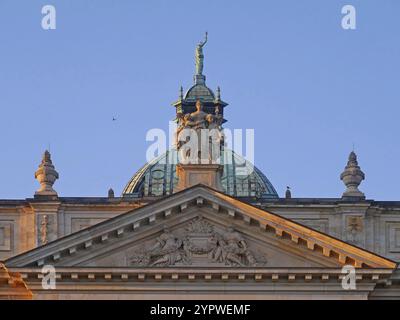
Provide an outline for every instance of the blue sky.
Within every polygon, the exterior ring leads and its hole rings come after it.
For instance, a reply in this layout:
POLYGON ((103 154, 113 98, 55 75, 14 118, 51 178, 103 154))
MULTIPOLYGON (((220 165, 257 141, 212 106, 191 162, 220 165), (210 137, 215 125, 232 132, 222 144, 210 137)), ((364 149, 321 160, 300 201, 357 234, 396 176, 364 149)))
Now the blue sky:
POLYGON ((135 1, 87 0, 72 1, 0 0, 0 177, 0 198, 31 198, 39 185, 33 177, 44 150, 50 146, 54 164, 61 177, 54 185, 60 196, 105 196, 110 186, 119 194, 132 175, 144 164, 147 146, 146 131, 152 128, 168 129, 168 121, 174 118, 174 108, 169 104, 177 99, 180 84, 186 89, 191 86, 194 69, 194 48, 207 29, 210 39, 204 49, 206 82, 213 89, 220 85, 222 98, 230 104, 226 110, 227 128, 255 128, 255 163, 265 173, 282 197, 287 184, 291 186, 294 197, 339 197, 345 188, 339 178, 354 143, 361 167, 367 176, 360 188, 368 198, 379 200, 400 200, 399 138, 400 96, 399 82, 400 72, 400 2, 396 0, 328 1, 313 0, 239 1, 140 0, 135 1), (44 31, 41 27, 41 7, 47 4, 55 5, 57 12, 57 30, 44 31), (341 29, 341 7, 346 4, 353 4, 357 11, 357 30, 341 29))

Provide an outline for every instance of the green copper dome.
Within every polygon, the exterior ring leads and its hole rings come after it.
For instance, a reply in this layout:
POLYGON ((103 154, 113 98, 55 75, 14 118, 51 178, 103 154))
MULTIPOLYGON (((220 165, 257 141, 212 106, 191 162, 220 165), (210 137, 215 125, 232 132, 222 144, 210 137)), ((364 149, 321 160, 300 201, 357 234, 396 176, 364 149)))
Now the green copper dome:
MULTIPOLYGON (((227 150, 222 154, 223 174, 221 181, 222 186, 225 193, 231 196, 238 197, 278 198, 278 194, 270 182, 262 172, 242 157, 238 155, 231 150, 227 150)), ((123 190, 123 196, 132 196, 136 197, 149 196, 163 196, 172 194, 175 187, 178 181, 176 174, 177 150, 170 150, 142 167, 131 179, 123 190)))
POLYGON ((193 86, 187 91, 187 92, 184 98, 185 101, 187 102, 191 101, 195 102, 198 100, 200 100, 204 102, 212 102, 215 100, 215 96, 212 90, 206 86, 202 84, 197 84, 193 86))

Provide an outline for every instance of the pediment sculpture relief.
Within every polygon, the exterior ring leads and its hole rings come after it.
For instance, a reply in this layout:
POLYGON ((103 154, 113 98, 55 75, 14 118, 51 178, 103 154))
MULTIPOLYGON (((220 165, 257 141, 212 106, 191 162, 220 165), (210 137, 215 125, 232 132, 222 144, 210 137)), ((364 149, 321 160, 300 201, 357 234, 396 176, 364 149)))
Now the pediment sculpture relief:
POLYGON ((249 248, 244 238, 236 231, 232 227, 228 227, 226 231, 215 231, 213 226, 201 217, 189 223, 181 235, 176 235, 166 227, 162 233, 151 246, 142 248, 134 253, 130 258, 130 265, 135 266, 157 266, 202 265, 241 266, 257 266, 266 264, 265 258, 261 257, 256 258, 249 248))

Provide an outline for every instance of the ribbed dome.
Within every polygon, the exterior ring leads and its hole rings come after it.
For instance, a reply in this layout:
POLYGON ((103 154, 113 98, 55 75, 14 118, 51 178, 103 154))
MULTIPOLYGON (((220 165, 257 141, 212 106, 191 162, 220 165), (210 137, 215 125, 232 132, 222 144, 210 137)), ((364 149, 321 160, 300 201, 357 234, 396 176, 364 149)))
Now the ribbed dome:
MULTIPOLYGON (((227 150, 222 154, 223 174, 221 183, 226 194, 236 197, 278 198, 278 195, 274 188, 264 174, 249 162, 231 150, 227 150)), ((145 196, 162 196, 172 194, 174 187, 178 181, 176 174, 177 150, 170 150, 142 167, 131 179, 123 191, 123 196, 134 196, 138 197, 145 196)))
POLYGON ((210 89, 206 86, 202 84, 196 84, 190 88, 187 92, 184 97, 185 101, 196 101, 200 99, 201 100, 205 102, 211 102, 215 100, 215 96, 212 90, 210 89))

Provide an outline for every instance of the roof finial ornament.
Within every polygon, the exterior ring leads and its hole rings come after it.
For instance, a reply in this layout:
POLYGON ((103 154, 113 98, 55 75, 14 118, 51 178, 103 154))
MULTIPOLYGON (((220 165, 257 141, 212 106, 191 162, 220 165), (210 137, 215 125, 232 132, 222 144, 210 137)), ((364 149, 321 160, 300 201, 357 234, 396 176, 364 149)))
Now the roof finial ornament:
POLYGON ((205 34, 205 38, 202 42, 201 40, 196 47, 195 55, 195 59, 196 73, 194 79, 195 77, 195 84, 204 84, 205 82, 205 77, 203 74, 204 59, 203 48, 206 43, 207 43, 208 37, 208 32, 206 32, 205 34))
POLYGON ((183 88, 184 87, 180 86, 180 92, 179 99, 182 100, 183 100, 183 88))
POLYGON ((58 173, 55 169, 54 164, 53 166, 50 153, 47 149, 43 155, 43 157, 38 169, 35 173, 35 177, 39 182, 41 186, 36 192, 35 195, 53 196, 57 196, 57 192, 52 187, 54 183, 59 177, 58 173))
POLYGON ((287 199, 291 199, 292 195, 291 197, 291 191, 289 186, 286 187, 285 198, 287 199))
POLYGON ((358 188, 361 182, 365 179, 365 175, 360 168, 359 164, 358 166, 357 156, 353 150, 349 155, 348 161, 345 169, 340 176, 340 178, 344 183, 347 188, 345 192, 343 193, 342 198, 360 198, 364 199, 365 197, 364 193, 361 192, 358 188))
POLYGON ((217 89, 216 100, 219 101, 221 100, 221 95, 220 88, 218 85, 217 89))

